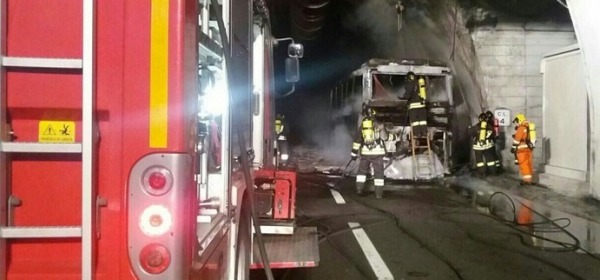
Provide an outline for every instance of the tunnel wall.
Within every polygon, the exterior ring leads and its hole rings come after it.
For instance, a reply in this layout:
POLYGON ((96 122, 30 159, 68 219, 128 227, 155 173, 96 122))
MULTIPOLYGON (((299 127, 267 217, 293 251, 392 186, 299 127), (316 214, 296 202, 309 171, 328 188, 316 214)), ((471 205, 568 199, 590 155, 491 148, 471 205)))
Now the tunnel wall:
POLYGON ((600 80, 595 77, 600 66, 600 54, 599 50, 600 40, 600 28, 597 23, 598 11, 600 8, 600 1, 567 0, 571 16, 576 30, 584 61, 586 75, 590 116, 590 146, 591 150, 589 163, 590 169, 590 191, 593 197, 600 200, 600 165, 596 160, 595 156, 597 153, 600 140, 599 134, 600 128, 599 116, 600 98, 598 95, 600 92, 600 80))
MULTIPOLYGON (((489 109, 493 111, 497 108, 507 108, 511 110, 511 119, 518 113, 524 113, 527 118, 536 123, 537 138, 542 140, 544 123, 542 116, 543 90, 542 76, 540 72, 540 64, 544 55, 556 49, 573 44, 577 42, 572 25, 568 24, 528 23, 500 23, 494 28, 481 28, 474 30, 471 34, 475 47, 475 51, 483 73, 483 82, 482 87, 485 103, 489 109)), ((504 127, 504 135, 505 144, 502 153, 504 166, 514 171, 518 171, 513 162, 513 155, 509 153, 514 127, 504 127)), ((534 150, 534 168, 538 174, 543 163, 542 153, 543 149, 541 141, 538 141, 538 148, 534 150)))

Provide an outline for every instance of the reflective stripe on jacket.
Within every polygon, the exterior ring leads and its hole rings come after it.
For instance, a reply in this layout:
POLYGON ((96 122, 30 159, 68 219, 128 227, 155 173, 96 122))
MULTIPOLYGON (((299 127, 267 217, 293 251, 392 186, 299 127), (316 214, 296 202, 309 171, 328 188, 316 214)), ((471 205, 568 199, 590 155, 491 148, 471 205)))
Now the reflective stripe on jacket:
POLYGON ((415 103, 410 103, 409 105, 409 109, 425 108, 426 107, 425 104, 424 104, 420 102, 413 102, 415 103))

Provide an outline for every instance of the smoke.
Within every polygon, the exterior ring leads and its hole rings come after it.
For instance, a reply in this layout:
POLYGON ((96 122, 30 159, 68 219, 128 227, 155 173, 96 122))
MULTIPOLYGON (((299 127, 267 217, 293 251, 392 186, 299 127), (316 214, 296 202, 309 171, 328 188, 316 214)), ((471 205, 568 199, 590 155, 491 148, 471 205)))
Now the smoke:
POLYGON ((305 108, 297 119, 294 124, 296 132, 303 136, 301 143, 296 143, 302 148, 295 148, 296 152, 295 154, 296 160, 304 161, 307 159, 298 159, 298 157, 305 157, 309 155, 304 155, 305 148, 309 148, 318 154, 318 158, 314 159, 312 163, 319 162, 320 165, 342 165, 349 161, 352 144, 356 131, 357 123, 362 104, 362 97, 358 95, 349 96, 347 100, 338 108, 334 108, 330 107, 329 92, 322 92, 314 98, 297 102, 289 102, 298 106, 300 105, 305 108))
POLYGON ((333 129, 327 147, 321 147, 324 152, 324 156, 332 162, 339 164, 343 163, 348 160, 349 155, 355 135, 357 132, 357 116, 361 113, 362 105, 362 97, 358 95, 352 95, 340 109, 332 111, 332 119, 333 129))

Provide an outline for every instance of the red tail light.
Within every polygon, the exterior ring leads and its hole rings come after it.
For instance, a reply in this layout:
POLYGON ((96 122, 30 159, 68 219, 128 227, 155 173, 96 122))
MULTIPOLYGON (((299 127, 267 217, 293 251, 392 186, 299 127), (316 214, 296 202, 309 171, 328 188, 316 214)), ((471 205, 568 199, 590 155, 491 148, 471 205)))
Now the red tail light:
POLYGON ((148 180, 149 182, 149 186, 154 189, 159 190, 166 186, 167 180, 165 176, 165 175, 159 172, 152 172, 149 176, 148 180))
POLYGON ((140 252, 139 257, 139 261, 143 270, 151 274, 158 274, 163 272, 169 267, 171 260, 170 252, 166 247, 156 243, 152 243, 145 246, 140 252))
POLYGON ((159 166, 154 166, 149 168, 143 173, 142 178, 142 184, 146 192, 152 195, 163 195, 169 191, 173 183, 173 178, 171 172, 166 168, 159 166))

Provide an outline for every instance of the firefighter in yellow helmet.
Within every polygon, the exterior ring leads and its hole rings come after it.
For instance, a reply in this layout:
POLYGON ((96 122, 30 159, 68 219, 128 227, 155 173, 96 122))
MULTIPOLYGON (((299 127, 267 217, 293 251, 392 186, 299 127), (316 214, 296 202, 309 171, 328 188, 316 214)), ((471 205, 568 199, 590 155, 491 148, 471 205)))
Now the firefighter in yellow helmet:
POLYGON ((521 185, 533 185, 532 177, 533 173, 533 157, 532 153, 535 143, 535 125, 526 120, 524 114, 520 113, 512 120, 517 125, 516 132, 513 136, 513 144, 510 152, 515 154, 515 164, 519 165, 520 172, 522 176, 521 185))
POLYGON ((285 121, 285 116, 281 114, 277 114, 275 121, 275 132, 277 136, 275 144, 277 163, 276 165, 287 165, 289 158, 289 151, 288 144, 287 140, 288 128, 285 121))
POLYGON ((362 195, 364 191, 367 175, 372 165, 374 173, 374 186, 376 198, 381 199, 383 195, 384 179, 384 158, 386 155, 386 150, 384 141, 386 137, 385 132, 379 128, 379 124, 375 120, 375 114, 377 113, 367 106, 363 106, 363 112, 364 116, 353 144, 351 155, 352 159, 356 159, 360 155, 359 167, 356 178, 356 191, 358 195, 362 195))

